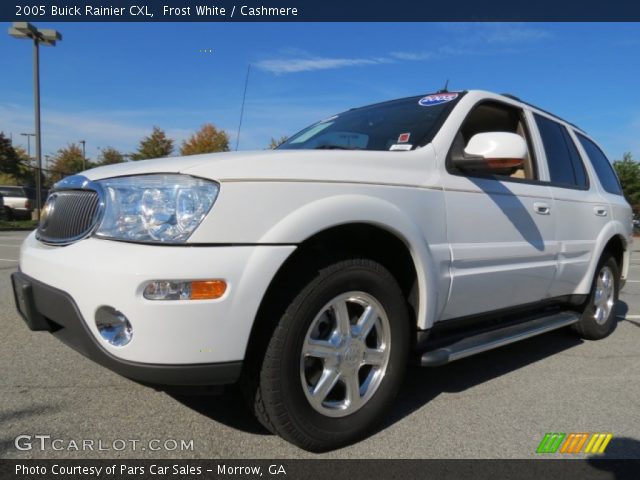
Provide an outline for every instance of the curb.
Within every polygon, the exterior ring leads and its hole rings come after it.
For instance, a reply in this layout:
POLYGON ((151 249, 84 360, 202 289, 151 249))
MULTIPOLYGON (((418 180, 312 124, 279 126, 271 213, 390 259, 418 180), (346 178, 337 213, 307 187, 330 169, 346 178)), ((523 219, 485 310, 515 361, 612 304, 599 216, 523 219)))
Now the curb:
POLYGON ((0 232, 13 231, 32 231, 36 229, 35 227, 0 227, 0 232))

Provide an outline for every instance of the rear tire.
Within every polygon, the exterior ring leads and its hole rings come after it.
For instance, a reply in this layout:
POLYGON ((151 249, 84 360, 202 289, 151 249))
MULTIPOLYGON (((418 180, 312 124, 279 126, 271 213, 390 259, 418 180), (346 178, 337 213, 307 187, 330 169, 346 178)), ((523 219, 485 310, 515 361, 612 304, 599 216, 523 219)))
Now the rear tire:
POLYGON ((392 404, 401 384, 407 366, 410 342, 409 315, 406 301, 396 280, 382 265, 367 259, 349 259, 335 262, 321 269, 291 301, 280 318, 266 349, 264 358, 249 367, 247 374, 256 376, 249 400, 262 424, 288 441, 304 449, 317 452, 331 450, 354 442, 366 436, 381 419, 392 404))
POLYGON ((573 327, 580 337, 589 340, 596 340, 604 338, 611 334, 617 325, 616 312, 616 305, 619 293, 620 275, 618 266, 614 258, 607 252, 603 256, 597 266, 588 302, 578 323, 573 327))

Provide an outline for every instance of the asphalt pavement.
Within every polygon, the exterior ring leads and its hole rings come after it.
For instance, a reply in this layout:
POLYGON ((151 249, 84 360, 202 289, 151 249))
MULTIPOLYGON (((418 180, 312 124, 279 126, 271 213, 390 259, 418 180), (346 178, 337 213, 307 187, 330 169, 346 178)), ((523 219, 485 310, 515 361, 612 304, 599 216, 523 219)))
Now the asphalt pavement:
POLYGON ((640 252, 633 253, 630 280, 622 294, 618 309, 621 317, 616 330, 608 339, 595 342, 579 340, 569 329, 553 332, 438 368, 411 368, 395 406, 376 435, 349 447, 320 455, 305 452, 266 432, 249 414, 235 388, 218 397, 173 395, 136 384, 92 363, 48 334, 29 331, 14 309, 9 276, 18 266, 19 245, 27 232, 0 232, 0 458, 531 458, 546 432, 609 432, 614 434, 605 455, 612 458, 640 458, 640 252))

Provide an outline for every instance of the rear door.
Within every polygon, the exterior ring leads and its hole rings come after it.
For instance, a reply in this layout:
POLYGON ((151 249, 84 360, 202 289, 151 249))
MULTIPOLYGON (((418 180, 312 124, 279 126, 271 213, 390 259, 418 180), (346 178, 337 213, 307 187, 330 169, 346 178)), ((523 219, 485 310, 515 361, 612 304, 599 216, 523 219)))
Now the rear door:
POLYGON ((587 137, 579 132, 574 131, 573 133, 584 159, 590 162, 595 172, 600 184, 600 192, 604 199, 611 205, 615 218, 625 225, 630 227, 632 218, 632 213, 629 205, 624 197, 622 188, 611 163, 604 153, 597 144, 587 137))
POLYGON ((541 113, 536 113, 534 117, 543 147, 543 152, 549 169, 550 184, 555 206, 555 229, 558 246, 558 269, 549 293, 550 297, 555 297, 573 294, 588 269, 599 234, 611 217, 611 208, 599 193, 594 182, 590 181, 588 170, 583 162, 576 145, 567 127, 553 118, 541 113))

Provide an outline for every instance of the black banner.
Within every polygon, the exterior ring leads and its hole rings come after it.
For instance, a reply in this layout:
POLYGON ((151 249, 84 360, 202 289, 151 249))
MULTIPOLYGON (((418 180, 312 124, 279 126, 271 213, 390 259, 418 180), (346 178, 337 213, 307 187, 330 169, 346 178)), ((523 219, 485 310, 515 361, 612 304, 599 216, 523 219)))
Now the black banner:
POLYGON ((224 0, 212 1, 156 0, 62 1, 16 0, 0 2, 0 21, 113 22, 364 22, 420 22, 455 21, 640 21, 640 2, 625 0, 584 0, 580 2, 559 2, 555 0, 540 0, 533 2, 518 2, 511 0, 494 0, 488 3, 475 0, 457 0, 455 4, 442 2, 406 0, 385 1, 379 0, 333 0, 313 1, 291 0, 224 0))
POLYGON ((239 479, 243 478, 324 480, 421 479, 456 479, 471 478, 479 480, 514 479, 526 480, 553 479, 573 480, 612 479, 620 480, 635 479, 640 471, 640 460, 591 459, 587 460, 355 460, 275 460, 0 460, 0 478, 5 479, 67 479, 84 478, 129 480, 144 478, 159 479, 204 480, 231 477, 239 479))

